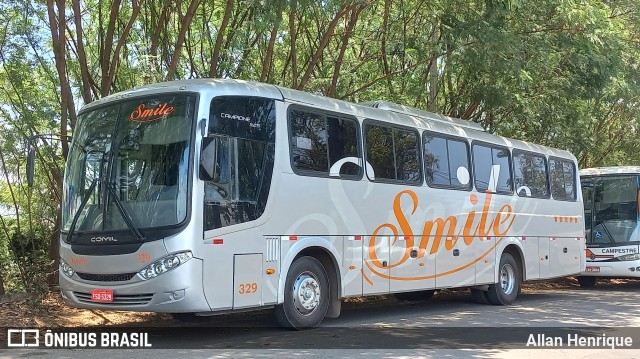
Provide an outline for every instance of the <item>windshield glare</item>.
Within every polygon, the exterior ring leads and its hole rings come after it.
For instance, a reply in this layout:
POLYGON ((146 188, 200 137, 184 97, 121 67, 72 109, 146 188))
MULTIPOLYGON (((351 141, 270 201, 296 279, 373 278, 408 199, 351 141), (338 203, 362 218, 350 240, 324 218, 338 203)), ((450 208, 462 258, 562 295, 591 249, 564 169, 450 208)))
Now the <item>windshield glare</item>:
POLYGON ((604 177, 583 182, 583 192, 585 207, 585 214, 588 242, 595 244, 608 244, 640 241, 640 228, 638 228, 638 179, 634 176, 625 176, 621 177, 604 177))
POLYGON ((126 230, 127 226, 122 214, 117 209, 113 196, 117 196, 137 228, 159 227, 180 224, 186 217, 187 208, 190 143, 194 106, 194 97, 185 95, 164 95, 123 102, 82 114, 78 119, 79 123, 68 159, 64 183, 63 230, 68 231, 83 199, 88 201, 78 216, 74 231, 126 230), (90 192, 93 180, 98 182, 90 192))

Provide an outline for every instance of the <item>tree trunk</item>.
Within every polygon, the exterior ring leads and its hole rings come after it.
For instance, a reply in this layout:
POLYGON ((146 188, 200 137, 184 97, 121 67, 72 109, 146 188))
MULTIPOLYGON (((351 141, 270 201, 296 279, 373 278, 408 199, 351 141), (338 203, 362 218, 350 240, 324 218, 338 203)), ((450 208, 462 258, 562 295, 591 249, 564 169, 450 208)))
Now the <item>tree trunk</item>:
POLYGON ((218 64, 223 38, 232 13, 233 8, 234 0, 227 0, 225 11, 221 25, 216 34, 216 39, 213 53, 211 58, 209 71, 208 76, 209 78, 213 78, 218 76, 218 64))
POLYGON ((5 294, 5 290, 4 283, 2 276, 0 276, 0 296, 5 294))
POLYGON ((434 48, 431 58, 429 72, 429 92, 428 107, 429 111, 433 112, 437 112, 438 74, 438 51, 436 47, 439 39, 438 23, 437 20, 434 22, 434 26, 431 38, 431 43, 434 48))

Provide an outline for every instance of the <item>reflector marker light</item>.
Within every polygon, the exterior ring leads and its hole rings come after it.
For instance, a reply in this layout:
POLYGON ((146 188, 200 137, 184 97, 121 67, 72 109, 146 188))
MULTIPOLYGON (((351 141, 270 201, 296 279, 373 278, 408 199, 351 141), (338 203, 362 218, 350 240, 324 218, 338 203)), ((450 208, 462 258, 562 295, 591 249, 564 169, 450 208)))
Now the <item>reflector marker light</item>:
POLYGON ((219 239, 220 238, 216 239, 213 239, 213 242, 211 243, 216 244, 223 244, 223 239, 219 239))

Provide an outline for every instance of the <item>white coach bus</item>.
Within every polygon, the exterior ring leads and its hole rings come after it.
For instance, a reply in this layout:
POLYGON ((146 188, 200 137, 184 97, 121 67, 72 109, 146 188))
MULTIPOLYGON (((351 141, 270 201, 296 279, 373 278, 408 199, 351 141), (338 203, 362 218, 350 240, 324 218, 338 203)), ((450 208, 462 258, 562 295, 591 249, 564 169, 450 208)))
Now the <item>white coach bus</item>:
POLYGON ((584 169, 579 172, 581 180, 584 199, 584 213, 587 245, 586 258, 586 270, 577 278, 582 287, 591 287, 595 285, 598 277, 618 278, 623 277, 640 277, 640 229, 638 225, 640 192, 640 166, 628 166, 626 167, 608 167, 584 169))
POLYGON ((200 316, 272 306, 280 324, 297 329, 318 326, 325 317, 338 317, 344 297, 394 293, 428 297, 438 288, 469 287, 475 301, 503 305, 514 303, 522 281, 578 274, 585 269, 582 204, 575 157, 570 153, 486 133, 479 125, 389 103, 354 104, 266 84, 229 80, 201 79, 149 85, 103 98, 84 107, 80 112, 65 172, 59 284, 66 304, 84 308, 163 312, 200 316))

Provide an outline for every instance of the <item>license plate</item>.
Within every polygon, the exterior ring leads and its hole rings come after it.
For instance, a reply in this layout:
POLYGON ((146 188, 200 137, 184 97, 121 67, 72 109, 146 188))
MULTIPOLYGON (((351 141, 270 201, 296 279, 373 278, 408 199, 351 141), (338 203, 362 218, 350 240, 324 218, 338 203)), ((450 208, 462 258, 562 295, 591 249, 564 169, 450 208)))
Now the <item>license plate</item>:
POLYGON ((600 267, 592 266, 587 266, 585 271, 588 272, 598 272, 600 271, 600 267))
POLYGON ((113 302, 113 291, 111 290, 103 290, 93 289, 91 293, 91 299, 93 302, 97 302, 106 303, 113 302))

